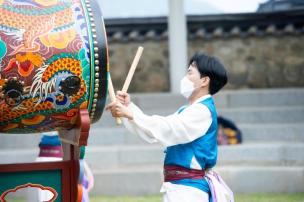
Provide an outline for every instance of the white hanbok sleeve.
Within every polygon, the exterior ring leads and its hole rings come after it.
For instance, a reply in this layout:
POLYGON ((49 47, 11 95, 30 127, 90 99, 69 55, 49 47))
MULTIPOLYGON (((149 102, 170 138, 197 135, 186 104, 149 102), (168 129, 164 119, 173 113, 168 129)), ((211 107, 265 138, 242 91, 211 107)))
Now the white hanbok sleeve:
POLYGON ((205 105, 198 103, 193 104, 185 108, 181 113, 177 113, 167 116, 160 116, 156 115, 150 116, 143 113, 135 104, 131 103, 129 106, 133 113, 133 120, 124 120, 124 123, 127 129, 134 133, 138 134, 141 137, 148 142, 153 143, 158 142, 162 144, 166 147, 190 142, 200 137, 206 133, 210 126, 212 122, 211 112, 209 110, 205 105))

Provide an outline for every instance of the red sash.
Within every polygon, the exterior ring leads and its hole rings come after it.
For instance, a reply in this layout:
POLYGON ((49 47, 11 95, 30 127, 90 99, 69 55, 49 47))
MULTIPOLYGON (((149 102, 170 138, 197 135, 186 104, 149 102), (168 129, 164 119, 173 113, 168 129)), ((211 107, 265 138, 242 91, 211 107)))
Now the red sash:
POLYGON ((164 181, 167 182, 178 180, 187 179, 203 179, 205 175, 205 170, 202 170, 190 169, 175 165, 165 165, 164 168, 164 181))

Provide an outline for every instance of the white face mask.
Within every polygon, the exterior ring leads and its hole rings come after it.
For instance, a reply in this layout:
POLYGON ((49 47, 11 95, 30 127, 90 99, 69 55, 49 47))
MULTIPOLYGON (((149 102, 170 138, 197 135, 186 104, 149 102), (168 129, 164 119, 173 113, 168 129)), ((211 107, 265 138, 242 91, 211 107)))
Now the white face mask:
POLYGON ((181 81, 180 84, 180 92, 184 97, 188 99, 191 95, 195 89, 194 87, 194 83, 191 81, 185 76, 181 81))

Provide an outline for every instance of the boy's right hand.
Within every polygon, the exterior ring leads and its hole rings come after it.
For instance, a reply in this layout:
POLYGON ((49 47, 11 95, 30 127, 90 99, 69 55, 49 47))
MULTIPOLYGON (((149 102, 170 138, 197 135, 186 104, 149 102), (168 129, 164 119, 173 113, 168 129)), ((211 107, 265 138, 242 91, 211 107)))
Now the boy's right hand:
POLYGON ((107 111, 111 111, 113 117, 124 117, 130 119, 128 120, 133 120, 133 114, 132 110, 127 107, 119 102, 117 101, 115 102, 113 102, 107 105, 106 108, 107 111))
POLYGON ((130 95, 127 93, 121 91, 117 91, 116 96, 117 101, 118 101, 125 106, 128 106, 129 105, 131 101, 130 99, 130 95))

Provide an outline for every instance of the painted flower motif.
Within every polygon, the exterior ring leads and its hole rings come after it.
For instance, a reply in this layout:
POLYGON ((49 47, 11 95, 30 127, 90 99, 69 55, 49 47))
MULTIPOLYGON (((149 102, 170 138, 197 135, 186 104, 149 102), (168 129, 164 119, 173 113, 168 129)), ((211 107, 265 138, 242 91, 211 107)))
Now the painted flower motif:
POLYGON ((87 101, 83 101, 85 102, 81 103, 80 107, 78 108, 83 109, 87 109, 87 105, 88 105, 87 101))
POLYGON ((37 68, 41 67, 41 66, 43 62, 43 58, 41 55, 32 53, 33 52, 28 52, 25 54, 17 54, 15 58, 10 59, 9 63, 5 69, 4 70, 4 71, 8 71, 12 69, 18 69, 18 72, 21 76, 26 77, 30 75, 35 67, 37 68))
POLYGON ((5 79, 1 79, 0 77, 0 86, 4 86, 5 84, 5 79))
POLYGON ((52 6, 58 4, 58 0, 35 0, 33 1, 43 6, 52 6))
POLYGON ((1 127, 1 131, 9 131, 9 130, 17 128, 19 125, 15 123, 9 123, 8 125, 2 128, 1 127))
POLYGON ((63 49, 67 47, 69 43, 73 41, 75 39, 76 35, 76 31, 74 29, 70 29, 65 31, 59 32, 51 33, 39 37, 41 42, 46 46, 49 47, 54 47, 59 49, 63 49))
POLYGON ((25 118, 20 121, 25 125, 35 125, 39 124, 44 121, 46 117, 43 115, 36 115, 30 118, 25 118))
POLYGON ((76 121, 78 117, 78 113, 79 109, 71 109, 67 112, 65 113, 67 114, 57 115, 53 115, 52 118, 56 119, 65 120, 69 121, 71 124, 75 124, 76 121))

